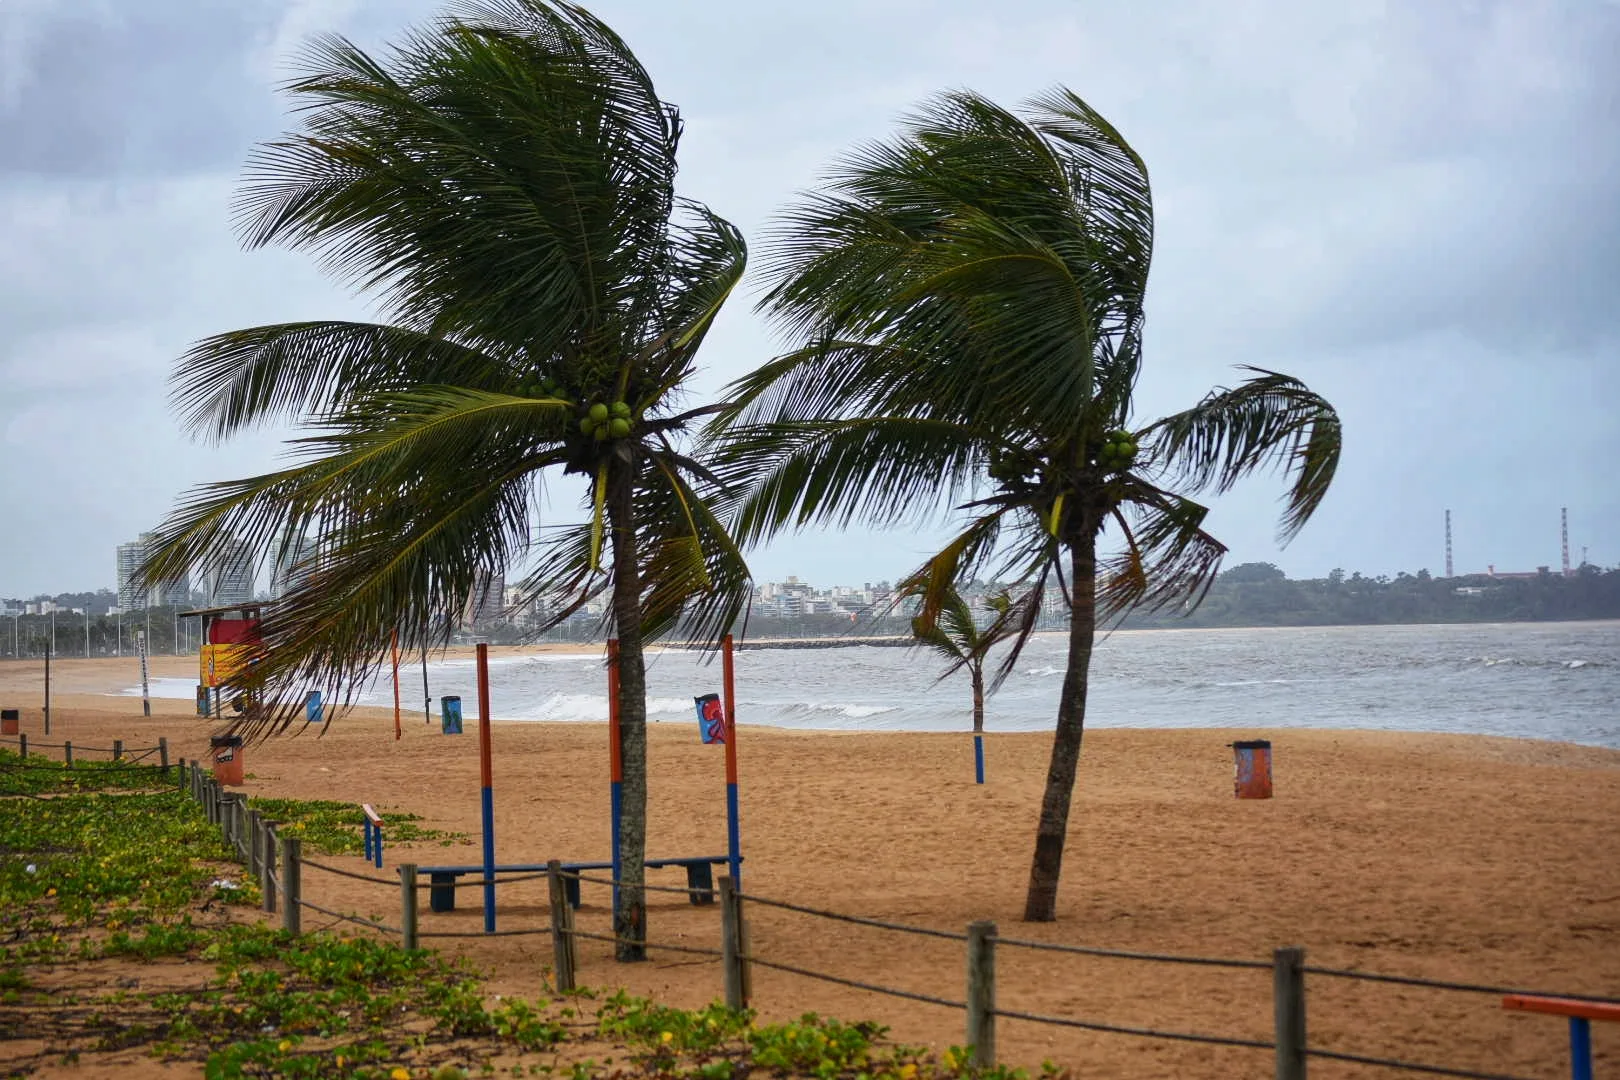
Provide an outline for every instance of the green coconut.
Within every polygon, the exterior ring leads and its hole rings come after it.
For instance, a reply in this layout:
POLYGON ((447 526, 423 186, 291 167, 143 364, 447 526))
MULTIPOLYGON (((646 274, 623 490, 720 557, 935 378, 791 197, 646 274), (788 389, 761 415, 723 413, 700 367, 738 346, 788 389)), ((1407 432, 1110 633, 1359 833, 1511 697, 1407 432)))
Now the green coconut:
POLYGON ((587 415, 579 421, 579 429, 581 433, 588 436, 591 435, 597 426, 597 422, 587 415))
POLYGON ((589 405, 588 414, 591 419, 599 423, 608 419, 610 414, 608 406, 600 402, 589 405))
POLYGON ((631 415, 631 410, 629 404, 623 401, 614 401, 610 407, 610 415, 615 418, 625 419, 628 420, 631 415))

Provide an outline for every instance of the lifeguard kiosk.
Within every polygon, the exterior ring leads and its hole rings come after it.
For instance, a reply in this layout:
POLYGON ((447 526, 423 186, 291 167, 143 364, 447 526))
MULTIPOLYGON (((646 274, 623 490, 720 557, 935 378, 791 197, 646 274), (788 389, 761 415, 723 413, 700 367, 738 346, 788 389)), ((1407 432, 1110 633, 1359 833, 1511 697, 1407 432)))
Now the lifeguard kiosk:
POLYGON ((199 617, 202 624, 202 643, 199 656, 199 684, 197 688, 197 711, 199 716, 223 716, 220 686, 248 668, 266 653, 260 631, 261 604, 241 605, 181 612, 180 617, 199 617))

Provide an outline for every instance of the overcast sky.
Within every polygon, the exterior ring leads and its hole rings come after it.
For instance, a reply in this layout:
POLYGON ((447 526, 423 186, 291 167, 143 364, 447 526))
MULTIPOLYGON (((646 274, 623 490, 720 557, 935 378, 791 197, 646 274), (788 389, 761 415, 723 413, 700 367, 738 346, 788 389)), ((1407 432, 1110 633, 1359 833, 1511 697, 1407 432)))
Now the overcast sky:
MULTIPOLYGON (((1210 525, 1239 561, 1273 561, 1295 576, 1443 568, 1443 510, 1453 510, 1457 572, 1559 565, 1559 507, 1569 507, 1573 558, 1620 565, 1620 62, 1620 5, 1613 0, 1212 1, 1121 4, 1076 0, 831 0, 793 5, 744 0, 599 0, 592 9, 624 35, 686 119, 681 186, 756 237, 773 212, 855 142, 883 136, 912 104, 942 87, 968 86, 1009 104, 1061 82, 1108 116, 1149 162, 1159 225, 1139 419, 1186 406, 1248 362, 1297 374, 1334 402, 1345 418, 1346 456, 1331 498, 1287 550, 1273 542, 1279 482, 1262 479, 1216 502, 1210 525)), ((212 450, 183 438, 166 403, 167 370, 190 341, 221 330, 288 319, 367 316, 368 310, 293 252, 241 252, 230 229, 229 202, 249 148, 290 126, 275 86, 297 44, 312 32, 339 31, 373 47, 441 8, 431 0, 0 0, 0 597, 113 586, 115 545, 154 525, 188 485, 261 471, 274 461, 276 439, 265 435, 212 450)), ((751 556, 757 579, 850 583, 897 577, 928 553, 937 532, 794 537, 751 556)), ((697 390, 706 394, 770 356, 773 344, 750 309, 755 290, 729 310, 709 342, 697 390)))

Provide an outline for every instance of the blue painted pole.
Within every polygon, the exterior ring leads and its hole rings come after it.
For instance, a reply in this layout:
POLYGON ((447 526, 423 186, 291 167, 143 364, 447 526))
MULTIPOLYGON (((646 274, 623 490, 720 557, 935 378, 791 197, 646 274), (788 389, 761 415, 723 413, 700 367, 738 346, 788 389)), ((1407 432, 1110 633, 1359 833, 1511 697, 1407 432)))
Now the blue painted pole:
POLYGON ((734 889, 740 893, 742 886, 740 874, 741 853, 740 847, 739 781, 737 758, 737 739, 733 653, 733 638, 728 633, 722 641, 723 690, 724 696, 728 834, 728 866, 734 889))
POLYGON ((488 645, 480 642, 476 647, 477 676, 480 714, 480 742, 481 798, 484 881, 484 928, 486 933, 493 933, 496 927, 495 910, 495 845, 493 813, 491 735, 491 712, 488 669, 488 645))
POLYGON ((982 785, 985 781, 985 764, 983 740, 982 734, 974 734, 976 783, 982 785))
POLYGON ((727 782, 728 839, 728 861, 734 889, 741 890, 740 871, 741 856, 740 841, 739 789, 735 782, 727 782))
POLYGON ((1570 1022, 1571 1066, 1572 1080, 1593 1080, 1593 1066, 1590 1031, 1590 1021, 1583 1017, 1571 1017, 1570 1022))
POLYGON ((618 640, 614 638, 607 641, 608 675, 608 708, 610 755, 610 808, 612 839, 611 855, 612 899, 612 910, 616 913, 620 910, 618 882, 621 878, 622 861, 621 838, 622 808, 622 759, 620 739, 619 706, 619 657, 618 640))

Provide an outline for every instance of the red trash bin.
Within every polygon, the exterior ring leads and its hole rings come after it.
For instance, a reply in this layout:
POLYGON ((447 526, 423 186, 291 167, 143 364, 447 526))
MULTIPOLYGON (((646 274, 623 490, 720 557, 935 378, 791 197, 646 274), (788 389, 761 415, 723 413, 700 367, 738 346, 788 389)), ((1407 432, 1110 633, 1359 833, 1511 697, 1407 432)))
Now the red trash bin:
POLYGON ((244 781, 243 758, 243 739, 239 736, 217 736, 210 739, 211 752, 213 757, 213 775, 217 782, 223 785, 240 786, 244 781))
POLYGON ((20 709, 10 708, 0 710, 0 734, 7 735, 18 735, 20 731, 20 709))
POLYGON ((1235 741, 1231 746, 1235 754, 1235 796, 1240 799, 1270 799, 1273 795, 1271 768, 1271 744, 1268 740, 1235 741))

